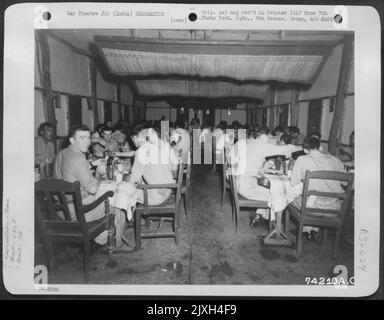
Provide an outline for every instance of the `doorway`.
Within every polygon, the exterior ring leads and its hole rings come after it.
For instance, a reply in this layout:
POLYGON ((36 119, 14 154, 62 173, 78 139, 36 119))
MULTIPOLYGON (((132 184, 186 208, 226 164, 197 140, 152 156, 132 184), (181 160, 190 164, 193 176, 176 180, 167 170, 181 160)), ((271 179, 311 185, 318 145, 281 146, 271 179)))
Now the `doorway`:
POLYGON ((322 109, 322 100, 320 99, 316 99, 314 100, 310 100, 309 102, 308 113, 307 134, 308 134, 313 131, 317 131, 320 132, 321 125, 322 109))
POLYGON ((82 104, 81 97, 75 96, 71 96, 70 94, 68 101, 68 108, 69 122, 69 126, 71 127, 76 124, 82 124, 82 104))

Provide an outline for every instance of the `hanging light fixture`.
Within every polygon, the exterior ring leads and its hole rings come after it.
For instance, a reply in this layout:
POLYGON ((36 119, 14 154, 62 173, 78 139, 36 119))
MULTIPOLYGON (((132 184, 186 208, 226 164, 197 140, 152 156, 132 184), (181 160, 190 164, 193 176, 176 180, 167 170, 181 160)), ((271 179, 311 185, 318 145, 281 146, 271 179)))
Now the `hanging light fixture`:
POLYGON ((207 109, 206 112, 207 115, 211 114, 210 113, 209 109, 207 109))
POLYGON ((231 110, 229 108, 227 114, 230 115, 231 115, 231 110))
POLYGON ((185 108, 181 107, 180 112, 182 115, 184 113, 184 109, 185 108))

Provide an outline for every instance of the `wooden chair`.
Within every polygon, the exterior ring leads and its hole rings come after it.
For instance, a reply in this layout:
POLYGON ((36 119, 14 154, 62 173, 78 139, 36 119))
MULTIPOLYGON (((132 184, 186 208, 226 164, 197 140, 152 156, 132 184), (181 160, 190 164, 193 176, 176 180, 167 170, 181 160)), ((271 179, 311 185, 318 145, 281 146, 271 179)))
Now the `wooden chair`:
POLYGON ((297 237, 297 254, 300 255, 302 251, 302 244, 303 226, 312 226, 325 228, 325 235, 324 244, 326 241, 326 230, 330 228, 336 230, 333 251, 334 259, 337 255, 341 230, 350 200, 352 187, 354 178, 353 174, 349 173, 329 171, 307 171, 305 176, 301 208, 298 208, 291 203, 287 207, 288 212, 298 224, 297 237), (309 190, 309 184, 311 179, 326 180, 333 180, 347 183, 344 192, 340 193, 321 192, 313 190, 309 190), (341 206, 339 210, 313 208, 307 207, 307 200, 310 195, 323 197, 334 198, 338 199, 342 201, 341 206))
POLYGON ((230 172, 229 176, 230 180, 230 187, 233 206, 232 204, 232 218, 235 222, 236 231, 237 233, 238 217, 241 208, 264 208, 269 209, 267 201, 255 200, 248 199, 244 197, 238 193, 237 184, 237 176, 234 168, 230 165, 230 172))
POLYGON ((189 215, 188 213, 190 201, 189 190, 190 192, 190 184, 191 168, 191 164, 189 163, 185 165, 184 164, 183 173, 182 183, 181 190, 181 195, 183 198, 185 214, 187 219, 188 219, 189 215))
POLYGON ((213 176, 216 172, 216 168, 217 170, 216 166, 217 162, 216 164, 216 136, 212 135, 212 174, 213 176))
POLYGON ((138 204, 135 210, 134 216, 136 249, 141 249, 141 239, 156 238, 174 238, 176 244, 178 244, 179 214, 179 208, 181 196, 181 189, 183 174, 183 165, 181 162, 179 165, 176 183, 164 184, 141 184, 137 186, 138 189, 142 189, 144 193, 144 204, 138 204), (163 203, 158 205, 148 205, 148 189, 172 189, 173 191, 172 195, 163 203), (156 233, 149 233, 141 234, 141 220, 142 216, 147 222, 151 216, 154 217, 160 217, 160 223, 156 233), (173 232, 165 232, 161 233, 160 231, 162 224, 163 218, 167 218, 170 217, 173 223, 173 232))
POLYGON ((83 205, 81 196, 80 185, 78 181, 72 183, 61 180, 51 179, 53 180, 41 180, 35 183, 36 203, 35 215, 38 229, 43 240, 43 244, 46 250, 48 262, 48 267, 51 267, 53 255, 53 248, 52 244, 56 242, 69 243, 78 243, 83 245, 84 253, 83 259, 84 271, 84 279, 86 283, 89 279, 90 263, 90 241, 93 240, 105 230, 109 230, 109 241, 113 230, 113 225, 110 220, 110 214, 108 198, 115 194, 111 191, 107 192, 90 204, 83 205), (98 220, 86 223, 85 214, 104 202, 105 204, 105 216, 98 220), (73 203, 75 214, 77 221, 73 221, 70 213, 69 204, 73 203))
MULTIPOLYGON (((222 209, 225 193, 227 191, 231 194, 231 190, 230 183, 227 179, 226 177, 226 173, 228 169, 227 154, 227 150, 225 146, 222 152, 222 161, 221 180, 221 207, 222 209)), ((231 201, 232 203, 232 199, 231 197, 231 201)))

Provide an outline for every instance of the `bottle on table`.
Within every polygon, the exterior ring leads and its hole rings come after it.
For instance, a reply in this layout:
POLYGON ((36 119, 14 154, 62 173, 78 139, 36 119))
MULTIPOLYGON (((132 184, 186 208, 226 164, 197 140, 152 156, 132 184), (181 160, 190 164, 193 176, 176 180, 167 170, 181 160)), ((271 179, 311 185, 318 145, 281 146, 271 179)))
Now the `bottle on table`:
POLYGON ((114 180, 114 173, 113 162, 113 158, 110 154, 107 159, 106 169, 107 173, 107 176, 109 180, 114 180))

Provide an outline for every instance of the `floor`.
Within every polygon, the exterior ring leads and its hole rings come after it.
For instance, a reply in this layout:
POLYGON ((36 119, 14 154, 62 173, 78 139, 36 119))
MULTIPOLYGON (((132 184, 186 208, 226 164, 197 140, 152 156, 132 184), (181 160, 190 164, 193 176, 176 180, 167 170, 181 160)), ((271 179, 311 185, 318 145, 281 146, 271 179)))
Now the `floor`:
MULTIPOLYGON (((269 232, 265 226, 249 226, 249 212, 243 210, 239 220, 237 234, 232 220, 230 200, 227 193, 222 210, 220 206, 220 181, 219 174, 212 175, 210 165, 194 165, 192 171, 191 194, 191 203, 188 221, 182 207, 180 212, 181 220, 181 234, 178 246, 172 239, 143 239, 141 250, 130 253, 116 254, 110 262, 100 249, 91 255, 91 268, 90 283, 97 284, 228 284, 234 285, 265 284, 305 284, 305 277, 332 277, 335 265, 345 265, 351 277, 353 273, 353 251, 351 245, 346 242, 341 243, 338 259, 331 259, 332 243, 332 236, 322 247, 304 238, 302 255, 298 258, 294 248, 265 246, 260 240, 269 232)), ((57 250, 54 270, 49 279, 49 283, 64 284, 83 283, 83 278, 81 257, 73 247, 70 251, 57 250)), ((133 228, 126 230, 126 236, 133 242, 133 228)), ((292 231, 296 227, 292 224, 292 231)), ((154 222, 151 227, 156 227, 154 222)))

